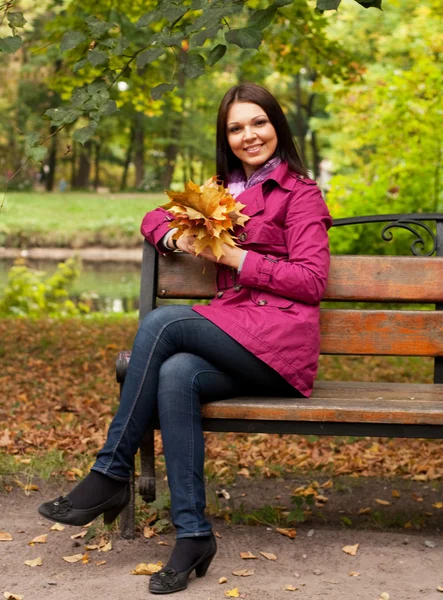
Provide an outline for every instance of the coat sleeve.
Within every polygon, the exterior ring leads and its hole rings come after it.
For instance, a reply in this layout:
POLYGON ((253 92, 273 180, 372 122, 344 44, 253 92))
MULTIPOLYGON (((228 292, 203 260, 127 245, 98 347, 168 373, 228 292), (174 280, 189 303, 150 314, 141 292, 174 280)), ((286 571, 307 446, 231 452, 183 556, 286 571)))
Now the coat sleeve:
POLYGON ((327 207, 315 182, 300 180, 288 204, 284 233, 288 254, 288 259, 277 258, 271 254, 265 255, 249 250, 246 256, 239 278, 239 283, 245 286, 255 288, 308 304, 319 304, 326 287, 330 261, 329 247, 327 231, 332 223, 327 207))
POLYGON ((166 250, 166 249, 162 242, 162 240, 165 235, 170 229, 169 222, 173 220, 173 215, 163 208, 160 207, 147 213, 142 221, 141 228, 141 232, 148 242, 152 244, 157 250, 159 252, 163 254, 168 254, 174 250, 166 250))

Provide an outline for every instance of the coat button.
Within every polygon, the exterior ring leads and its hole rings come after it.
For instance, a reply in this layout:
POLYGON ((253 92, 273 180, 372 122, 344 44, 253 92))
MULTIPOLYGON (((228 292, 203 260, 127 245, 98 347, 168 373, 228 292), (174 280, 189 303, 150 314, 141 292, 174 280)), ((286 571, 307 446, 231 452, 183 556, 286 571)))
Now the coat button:
POLYGON ((220 291, 216 293, 217 297, 218 298, 222 298, 223 296, 223 291, 220 291))
POLYGON ((238 285, 234 287, 234 290, 237 292, 241 290, 242 288, 242 286, 240 285, 238 285))
POLYGON ((267 301, 265 300, 259 300, 258 303, 258 305, 262 306, 267 305, 267 301))
POLYGON ((239 241, 244 242, 247 240, 247 234, 246 232, 242 232, 238 237, 239 241))

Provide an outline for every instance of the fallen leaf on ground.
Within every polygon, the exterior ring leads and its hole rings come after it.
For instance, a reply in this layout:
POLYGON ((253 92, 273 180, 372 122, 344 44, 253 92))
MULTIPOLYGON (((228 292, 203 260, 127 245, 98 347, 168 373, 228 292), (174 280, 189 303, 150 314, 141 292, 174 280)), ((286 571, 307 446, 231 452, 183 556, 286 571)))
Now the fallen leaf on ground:
POLYGON ((418 502, 423 502, 423 497, 419 497, 415 492, 411 494, 412 499, 413 499, 418 502))
POLYGON ((218 581, 219 584, 222 584, 227 582, 227 578, 225 577, 220 577, 218 581))
POLYGON ((100 560, 102 561, 98 561, 94 564, 97 566, 102 566, 106 564, 106 560, 100 560))
POLYGON ((380 594, 380 596, 379 600, 389 600, 390 596, 389 593, 385 592, 384 592, 380 594))
POLYGON ((222 537, 219 532, 215 531, 214 534, 215 537, 220 538, 222 537))
POLYGON ((237 475, 243 476, 247 478, 250 478, 250 473, 248 469, 247 468, 243 468, 237 472, 237 475))
POLYGON ((390 505, 391 503, 391 502, 381 499, 375 499, 375 502, 381 505, 386 506, 390 505))
POLYGON ((64 558, 62 559, 69 563, 74 563, 78 562, 82 560, 84 555, 82 554, 76 554, 74 555, 61 557, 64 558))
POLYGON ((325 489, 332 488, 333 486, 333 482, 331 479, 321 485, 321 488, 325 489))
POLYGON ((4 598, 7 600, 23 600, 24 596, 20 595, 5 591, 4 594, 4 598))
POLYGON ((110 552, 108 551, 112 550, 112 543, 110 540, 109 542, 104 545, 105 546, 99 547, 98 552, 110 552))
POLYGON ((359 547, 359 543, 358 543, 354 545, 348 545, 342 548, 343 552, 344 552, 352 556, 355 556, 357 553, 359 547))
POLYGON ((4 532, 0 531, 0 541, 13 541, 13 538, 11 534, 7 532, 4 532))
POLYGON ((357 514, 359 515, 370 514, 372 512, 372 508, 368 507, 364 507, 366 508, 360 508, 357 514))
POLYGON ((224 595, 227 597, 232 598, 236 598, 240 597, 240 595, 238 589, 239 588, 233 588, 232 590, 228 590, 224 592, 224 595))
POLYGON ((82 563, 84 564, 88 564, 89 562, 89 555, 86 553, 85 553, 82 558, 82 563))
POLYGON ((252 553, 248 551, 249 552, 240 552, 240 558, 243 559, 257 559, 258 557, 252 553))
POLYGON ((24 564, 31 567, 41 566, 42 564, 42 559, 41 557, 37 557, 37 558, 29 560, 24 561, 24 564))
POLYGON ((85 545, 85 550, 91 551, 96 550, 99 548, 98 544, 93 544, 91 545, 85 545))
POLYGON ((150 563, 149 564, 143 563, 139 563, 134 570, 131 571, 131 574, 136 575, 151 575, 161 570, 164 565, 160 560, 156 564, 150 563))
POLYGON ((170 546, 170 544, 168 542, 164 541, 158 541, 157 544, 159 545, 170 546))
POLYGON ((443 502, 437 502, 432 505, 434 508, 441 509, 443 508, 443 502))
POLYGON ((55 531, 63 531, 65 528, 65 526, 64 526, 59 523, 55 523, 51 528, 50 526, 50 530, 55 531))
POLYGON ((34 538, 34 539, 29 542, 28 541, 28 545, 32 545, 31 546, 37 543, 41 543, 42 544, 47 543, 47 535, 49 534, 44 534, 34 538))
POLYGON ((350 571, 352 572, 349 572, 348 576, 351 576, 356 577, 360 576, 360 573, 355 571, 350 571))
POLYGON ((87 529, 76 534, 71 535, 70 538, 73 540, 77 539, 81 539, 85 537, 87 533, 87 529))
POLYGON ((436 590, 443 593, 443 585, 441 586, 439 586, 435 589, 438 589, 436 590))
POLYGON ((29 492, 34 491, 39 491, 39 487, 37 485, 33 484, 23 484, 20 480, 16 479, 14 479, 14 483, 15 483, 24 491, 26 495, 29 495, 29 492))
POLYGON ((288 584, 283 588, 285 592, 286 591, 295 591, 299 588, 293 586, 289 584, 288 584))
POLYGON ((269 553, 261 551, 259 553, 268 560, 275 561, 277 560, 277 556, 276 555, 272 553, 269 553))
POLYGON ((285 528, 276 528, 276 531, 281 534, 290 538, 293 539, 296 537, 296 530, 293 528, 289 529, 285 528))
POLYGON ((148 526, 145 526, 143 532, 143 536, 147 539, 149 539, 157 535, 155 531, 152 527, 148 526))
POLYGON ((253 569, 251 570, 244 569, 240 570, 234 571, 231 573, 236 576, 246 577, 249 576, 255 575, 255 570, 253 569))
POLYGON ((393 489, 391 493, 392 495, 392 497, 399 498, 401 494, 400 493, 398 490, 394 489, 393 489))

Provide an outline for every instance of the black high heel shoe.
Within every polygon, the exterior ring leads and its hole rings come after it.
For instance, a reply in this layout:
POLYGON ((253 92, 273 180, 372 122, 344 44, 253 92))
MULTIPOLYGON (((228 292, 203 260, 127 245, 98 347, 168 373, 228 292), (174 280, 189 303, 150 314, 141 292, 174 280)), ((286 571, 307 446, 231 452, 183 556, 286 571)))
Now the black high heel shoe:
POLYGON ((197 577, 203 577, 206 573, 217 551, 217 544, 214 536, 211 532, 211 543, 199 559, 185 571, 181 572, 176 571, 170 567, 165 567, 158 572, 152 575, 149 584, 149 591, 154 594, 167 594, 177 592, 187 588, 188 578, 194 569, 197 577))
POLYGON ((47 519, 60 523, 78 526, 83 526, 90 522, 102 514, 104 514, 104 524, 110 524, 115 520, 128 503, 130 498, 129 484, 108 500, 97 506, 87 509, 77 509, 73 507, 70 498, 61 496, 52 501, 41 504, 38 508, 38 512, 47 519))

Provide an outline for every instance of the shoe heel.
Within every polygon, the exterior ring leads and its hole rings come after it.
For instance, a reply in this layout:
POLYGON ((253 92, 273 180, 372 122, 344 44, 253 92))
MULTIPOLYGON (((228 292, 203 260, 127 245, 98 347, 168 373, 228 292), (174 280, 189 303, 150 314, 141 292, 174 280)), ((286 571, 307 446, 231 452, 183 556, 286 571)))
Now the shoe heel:
POLYGON ((215 553, 206 558, 201 564, 200 564, 195 568, 196 576, 198 577, 204 577, 215 555, 215 553))
POLYGON ((124 506, 120 505, 118 507, 110 509, 110 510, 104 512, 104 524, 106 525, 110 525, 119 515, 123 508, 123 507, 124 506))

